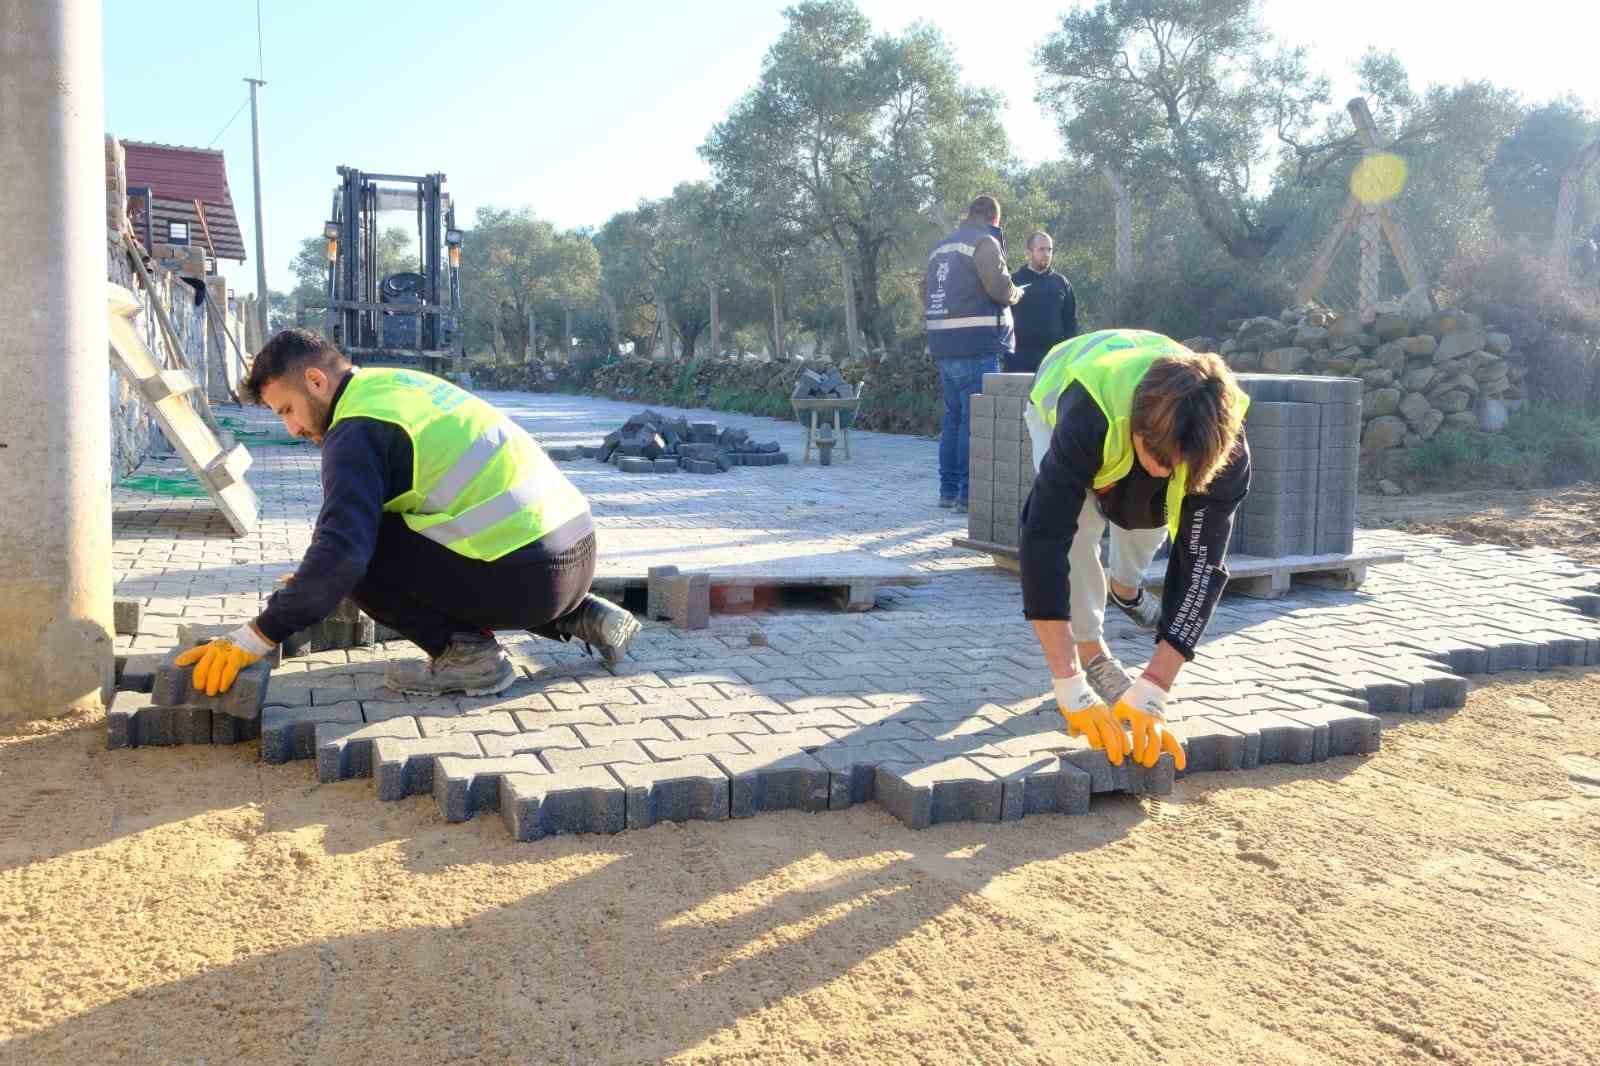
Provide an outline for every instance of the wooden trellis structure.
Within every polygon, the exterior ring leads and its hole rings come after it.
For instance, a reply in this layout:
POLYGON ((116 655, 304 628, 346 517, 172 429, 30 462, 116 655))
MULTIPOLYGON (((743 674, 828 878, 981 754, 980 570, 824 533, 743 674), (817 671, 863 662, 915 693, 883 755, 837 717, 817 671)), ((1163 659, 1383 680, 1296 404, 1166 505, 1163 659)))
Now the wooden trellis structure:
MULTIPOLYGON (((1370 316, 1380 297, 1379 282, 1383 242, 1387 243, 1409 287, 1427 286, 1427 278, 1420 259, 1390 201, 1365 201, 1352 191, 1336 224, 1320 248, 1307 275, 1295 293, 1296 304, 1305 304, 1318 296, 1344 242, 1354 233, 1360 245, 1360 266, 1358 290, 1358 311, 1363 318, 1370 316)), ((1347 104, 1366 158, 1370 159, 1382 152, 1376 127, 1364 98, 1356 97, 1347 104)))

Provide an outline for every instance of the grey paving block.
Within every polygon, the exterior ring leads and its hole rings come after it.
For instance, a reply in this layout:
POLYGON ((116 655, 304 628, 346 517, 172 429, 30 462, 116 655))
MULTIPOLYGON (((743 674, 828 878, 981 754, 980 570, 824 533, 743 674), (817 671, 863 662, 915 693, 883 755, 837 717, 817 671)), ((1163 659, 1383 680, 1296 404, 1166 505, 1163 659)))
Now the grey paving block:
POLYGON ((983 376, 982 393, 987 396, 1028 397, 1033 384, 1033 374, 988 373, 983 376))
POLYGON ((1004 782, 973 759, 958 757, 934 763, 884 763, 876 769, 875 794, 877 802, 911 829, 919 829, 947 821, 1000 821, 1004 807, 1004 782))
POLYGON ((730 811, 730 783, 726 774, 708 756, 701 754, 660 762, 641 764, 616 764, 611 768, 626 790, 626 821, 628 828, 645 828, 659 821, 726 820, 730 811))
POLYGON ((372 773, 372 745, 377 738, 420 738, 420 733, 415 718, 398 717, 380 721, 361 724, 339 723, 318 723, 315 727, 316 756, 320 781, 327 783, 354 778, 370 777, 372 773))
POLYGON ((186 648, 174 648, 158 667, 151 702, 156 705, 172 706, 186 704, 207 707, 214 711, 245 718, 259 718, 266 698, 271 666, 263 660, 242 669, 228 692, 215 696, 207 696, 192 687, 193 666, 177 667, 174 661, 186 648))
POLYGON ((626 825, 626 793, 621 783, 604 767, 589 768, 546 774, 507 774, 500 777, 500 812, 513 838, 519 841, 529 841, 560 833, 619 833, 626 825))
POLYGON ((360 703, 355 700, 323 705, 306 705, 295 707, 268 706, 264 708, 260 722, 260 756, 263 762, 277 764, 300 759, 310 759, 316 757, 316 726, 320 723, 361 724, 363 720, 360 703))
POLYGON ((536 755, 530 754, 499 757, 467 757, 446 754, 436 757, 432 774, 432 792, 441 815, 448 823, 468 820, 480 811, 494 811, 499 809, 502 777, 508 774, 545 775, 549 773, 536 755))
POLYGON ((1247 414, 1246 427, 1274 425, 1288 426, 1315 427, 1321 425, 1321 406, 1313 403, 1293 403, 1277 401, 1252 402, 1247 414))
MULTIPOLYGON (((986 459, 992 464, 995 452, 995 441, 991 435, 980 436, 974 435, 970 439, 969 462, 975 465, 986 459)), ((988 481, 992 478, 992 465, 986 471, 981 480, 988 481)), ((971 468, 969 466, 969 478, 971 468)))
POLYGON ((656 621, 667 620, 669 616, 667 607, 668 593, 667 579, 679 575, 679 568, 674 565, 649 566, 647 573, 647 604, 646 619, 656 621))
POLYGON ((482 750, 473 734, 410 738, 379 737, 373 740, 372 767, 378 799, 388 801, 431 792, 433 788, 433 775, 436 758, 443 755, 477 758, 482 756, 482 750))
POLYGON ((116 692, 113 697, 112 704, 107 711, 107 748, 111 751, 138 746, 137 712, 148 703, 139 693, 127 692, 116 692))
POLYGON ((1026 815, 1046 813, 1088 814, 1091 792, 1090 774, 1051 752, 1024 756, 975 754, 972 759, 986 771, 1000 778, 1002 785, 1002 820, 1016 820, 1026 815))
POLYGON ((1074 743, 1082 746, 1061 754, 1062 760, 1090 774, 1091 789, 1094 793, 1118 791, 1133 794, 1166 795, 1171 793, 1175 776, 1175 766, 1170 755, 1162 754, 1154 767, 1148 768, 1135 764, 1127 755, 1120 766, 1112 766, 1104 752, 1089 748, 1083 740, 1074 738, 1074 743))
POLYGON ((122 635, 135 636, 139 634, 142 622, 143 605, 140 600, 132 599, 114 598, 113 603, 113 629, 115 634, 122 635))
POLYGON ((560 748, 547 748, 542 751, 542 757, 551 770, 557 772, 622 762, 641 764, 654 761, 637 740, 618 740, 610 743, 576 749, 560 748))
POLYGON ((1381 722, 1376 716, 1352 709, 1339 707, 1327 707, 1313 710, 1284 711, 1282 716, 1312 727, 1314 731, 1314 761, 1321 761, 1331 757, 1375 752, 1380 748, 1381 722))
POLYGON ((678 627, 690 630, 705 629, 709 623, 710 601, 710 582, 707 573, 673 575, 662 579, 665 592, 665 610, 668 618, 678 627))
POLYGON ((524 731, 508 734, 492 733, 478 735, 479 743, 486 757, 506 757, 519 754, 533 754, 550 749, 580 749, 585 746, 572 726, 555 726, 549 728, 524 731))
POLYGON ((1244 759, 1241 769, 1252 769, 1257 766, 1283 763, 1304 764, 1314 761, 1316 753, 1316 731, 1313 726, 1288 718, 1278 712, 1262 711, 1228 718, 1226 724, 1246 738, 1244 759))
POLYGON ((513 734, 521 732, 510 711, 494 711, 489 712, 446 717, 417 715, 419 729, 423 737, 430 737, 466 734, 513 734))
POLYGON ((745 754, 748 750, 739 737, 732 735, 719 735, 688 740, 666 741, 647 739, 638 742, 654 761, 668 761, 685 758, 695 755, 709 755, 714 753, 745 754))
MULTIPOLYGON (((1232 727, 1231 720, 1202 717, 1184 718, 1172 727, 1183 743, 1186 759, 1185 774, 1238 770, 1246 767, 1249 754, 1250 738, 1242 731, 1232 727)), ((1259 738, 1255 743, 1259 753, 1259 738)))
POLYGON ((600 725, 580 724, 574 727, 586 745, 599 747, 621 741, 637 741, 646 739, 667 740, 680 739, 665 720, 652 719, 630 724, 618 725, 600 725))
POLYGON ((830 772, 814 755, 794 750, 788 754, 754 753, 748 754, 716 753, 709 756, 730 778, 730 813, 732 817, 748 817, 762 811, 795 809, 807 811, 827 810, 830 798, 830 772))
POLYGON ((996 396, 988 394, 981 393, 973 395, 970 399, 970 416, 974 423, 981 419, 993 419, 996 414, 996 396))
POLYGON ((209 742, 216 745, 229 745, 243 743, 260 737, 261 718, 238 718, 231 715, 213 712, 206 709, 210 733, 209 742))
POLYGON ((875 794, 876 768, 884 762, 907 762, 911 757, 903 747, 889 740, 868 740, 860 743, 836 743, 817 749, 811 753, 829 772, 829 809, 839 809, 872 800, 875 794))

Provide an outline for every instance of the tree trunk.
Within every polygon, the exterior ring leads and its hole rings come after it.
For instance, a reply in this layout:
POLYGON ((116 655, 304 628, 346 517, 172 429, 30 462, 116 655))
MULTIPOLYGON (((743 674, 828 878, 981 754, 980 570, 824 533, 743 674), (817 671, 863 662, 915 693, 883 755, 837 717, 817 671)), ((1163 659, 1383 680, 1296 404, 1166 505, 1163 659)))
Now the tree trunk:
POLYGON ((854 355, 858 349, 858 330, 854 280, 848 250, 840 243, 839 251, 841 279, 844 297, 845 327, 845 359, 854 355))
POLYGON ((561 348, 565 360, 570 361, 572 336, 572 313, 570 308, 563 308, 564 316, 564 329, 561 348))
POLYGON ((606 313, 609 332, 609 338, 610 354, 614 357, 619 354, 619 346, 621 338, 619 322, 619 314, 614 298, 610 292, 602 290, 601 296, 606 313))
POLYGON ((720 357, 721 347, 717 283, 713 280, 708 283, 710 326, 710 343, 712 359, 720 357))
POLYGON ((878 264, 880 243, 861 241, 860 246, 861 261, 860 296, 861 318, 865 322, 864 331, 873 347, 886 352, 893 344, 893 332, 892 323, 886 322, 879 296, 879 273, 878 264))

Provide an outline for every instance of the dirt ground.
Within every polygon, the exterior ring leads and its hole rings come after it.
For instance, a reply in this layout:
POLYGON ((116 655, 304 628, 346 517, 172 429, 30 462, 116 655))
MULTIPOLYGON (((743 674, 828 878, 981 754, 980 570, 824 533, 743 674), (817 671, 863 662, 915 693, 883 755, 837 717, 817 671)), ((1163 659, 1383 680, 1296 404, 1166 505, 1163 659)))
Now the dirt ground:
POLYGON ((1386 497, 1375 493, 1363 493, 1359 505, 1359 525, 1370 528, 1390 528, 1409 532, 1438 534, 1473 543, 1490 543, 1518 547, 1546 547, 1580 558, 1594 558, 1600 551, 1600 486, 1580 482, 1569 487, 1534 490, 1482 490, 1409 496, 1386 497))
POLYGON ((1478 688, 1461 711, 1388 718, 1379 755, 1185 780, 1168 800, 1097 799, 1091 815, 909 831, 875 807, 514 844, 497 821, 442 825, 427 797, 382 805, 366 780, 319 787, 310 764, 258 765, 252 747, 105 751, 100 721, 58 722, 0 740, 0 1063, 864 1062, 1327 1063, 1595 1063, 1600 1045, 1600 671, 1505 676, 1478 688))

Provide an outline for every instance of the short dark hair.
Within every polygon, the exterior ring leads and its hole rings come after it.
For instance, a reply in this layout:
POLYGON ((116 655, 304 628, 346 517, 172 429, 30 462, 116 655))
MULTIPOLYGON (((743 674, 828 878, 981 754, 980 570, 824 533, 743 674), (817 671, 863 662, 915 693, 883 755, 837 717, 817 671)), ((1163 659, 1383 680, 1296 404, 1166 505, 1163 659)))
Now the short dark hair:
POLYGON ((1030 252, 1037 238, 1043 237, 1051 240, 1050 234, 1042 230, 1036 230, 1028 236, 1025 246, 1030 252))
POLYGON ((310 366, 317 366, 330 371, 348 364, 349 360, 338 348, 316 331, 299 328, 292 328, 278 332, 260 350, 254 358, 249 375, 243 386, 244 399, 254 403, 261 403, 261 392, 265 385, 277 379, 310 366))
POLYGON ((968 212, 969 217, 982 218, 992 225, 998 225, 1001 218, 1001 207, 996 198, 987 194, 977 196, 971 203, 968 212))

